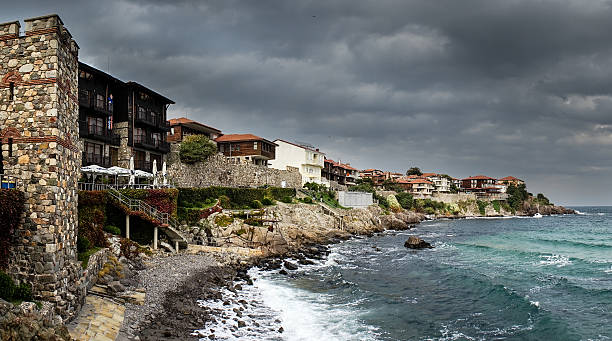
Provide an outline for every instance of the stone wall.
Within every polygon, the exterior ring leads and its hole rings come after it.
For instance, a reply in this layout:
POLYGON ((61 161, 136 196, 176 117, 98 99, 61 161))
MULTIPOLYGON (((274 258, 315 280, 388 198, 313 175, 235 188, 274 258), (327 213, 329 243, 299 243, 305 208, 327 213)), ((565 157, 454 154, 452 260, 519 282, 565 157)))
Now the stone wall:
POLYGON ((288 170, 280 170, 258 165, 247 163, 235 164, 228 161, 220 154, 211 156, 206 162, 189 165, 181 163, 178 159, 177 153, 171 153, 168 159, 172 161, 168 169, 168 174, 171 182, 178 187, 203 187, 214 186, 237 187, 258 187, 266 185, 277 187, 282 187, 284 181, 286 188, 302 188, 301 176, 297 168, 288 167, 288 170))
POLYGON ((449 204, 453 203, 457 203, 460 201, 474 201, 478 198, 474 194, 468 193, 435 193, 429 198, 436 201, 443 202, 449 204))
POLYGON ((26 19, 25 36, 19 36, 20 22, 0 24, 0 133, 3 173, 19 179, 17 189, 23 191, 26 199, 25 210, 21 226, 14 237, 8 273, 18 282, 30 282, 36 299, 51 302, 63 317, 70 317, 79 306, 84 293, 78 284, 81 277, 81 265, 76 261, 77 213, 77 184, 81 162, 81 146, 78 141, 78 47, 57 15, 26 19))

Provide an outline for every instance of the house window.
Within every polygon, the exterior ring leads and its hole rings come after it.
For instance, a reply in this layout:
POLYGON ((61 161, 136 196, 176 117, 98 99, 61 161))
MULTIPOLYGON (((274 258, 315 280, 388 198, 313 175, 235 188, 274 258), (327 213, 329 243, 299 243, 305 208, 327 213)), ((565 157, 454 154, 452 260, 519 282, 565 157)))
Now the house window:
POLYGON ((100 94, 97 94, 96 97, 96 108, 99 109, 103 110, 104 109, 104 105, 105 99, 104 101, 104 96, 100 94))
POLYGON ((91 134, 100 135, 104 135, 104 120, 105 119, 101 118, 88 117, 88 133, 91 134))
POLYGON ((155 112, 156 111, 152 111, 150 112, 151 116, 151 120, 155 125, 159 124, 159 113, 155 112))
POLYGON ((90 106, 90 91, 88 90, 80 90, 79 93, 79 103, 86 106, 90 106))
POLYGON ((8 156, 11 157, 13 156, 13 150, 12 152, 13 148, 12 149, 13 145, 13 138, 9 138, 8 141, 8 156))
POLYGON ((253 146, 254 150, 257 150, 257 141, 255 141, 254 143, 253 141, 253 146))
POLYGON ((157 147, 159 147, 161 143, 161 134, 159 133, 153 133, 152 136, 153 144, 157 147))
POLYGON ((144 129, 140 128, 136 128, 134 139, 134 142, 137 143, 145 143, 146 141, 146 132, 144 129))
POLYGON ((81 70, 79 74, 79 77, 85 79, 89 80, 93 79, 93 75, 85 71, 81 70))
POLYGON ((137 115, 138 119, 145 120, 146 120, 146 109, 144 107, 140 106, 138 106, 138 113, 137 115))
POLYGON ((150 96, 149 95, 142 92, 139 92, 139 99, 142 101, 146 101, 150 99, 150 96))
POLYGON ((10 96, 9 100, 12 101, 13 101, 15 96, 14 92, 15 88, 15 84, 14 82, 10 82, 9 85, 9 92, 10 96))
POLYGON ((231 145, 231 151, 240 151, 240 145, 236 144, 237 145, 231 145))

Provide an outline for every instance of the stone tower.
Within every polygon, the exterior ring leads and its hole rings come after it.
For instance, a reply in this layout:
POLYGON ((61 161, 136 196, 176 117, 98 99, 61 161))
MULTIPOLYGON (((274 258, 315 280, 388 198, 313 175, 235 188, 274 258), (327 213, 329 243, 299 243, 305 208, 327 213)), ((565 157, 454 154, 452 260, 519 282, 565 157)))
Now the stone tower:
POLYGON ((80 284, 82 270, 77 260, 76 241, 78 220, 77 215, 77 191, 81 160, 81 148, 78 143, 78 46, 57 15, 49 15, 25 20, 25 34, 20 34, 21 26, 18 21, 0 24, 0 139, 2 154, 0 170, 17 180, 17 189, 23 191, 26 198, 25 211, 20 228, 14 236, 8 272, 18 282, 32 283, 34 298, 55 303, 57 313, 69 318, 80 305, 84 290, 80 284))

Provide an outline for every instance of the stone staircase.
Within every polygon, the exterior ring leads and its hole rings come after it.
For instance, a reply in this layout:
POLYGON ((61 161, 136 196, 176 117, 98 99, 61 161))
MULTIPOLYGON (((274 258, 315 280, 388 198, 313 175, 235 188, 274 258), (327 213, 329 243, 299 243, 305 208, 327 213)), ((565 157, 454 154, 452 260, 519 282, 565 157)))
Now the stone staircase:
POLYGON ((158 222, 158 227, 176 244, 181 248, 187 248, 188 243, 186 238, 179 232, 177 228, 179 225, 176 220, 172 218, 170 214, 158 210, 154 207, 141 200, 129 198, 113 187, 107 186, 106 189, 107 193, 121 204, 127 207, 131 213, 138 212, 152 219, 153 221, 158 222))

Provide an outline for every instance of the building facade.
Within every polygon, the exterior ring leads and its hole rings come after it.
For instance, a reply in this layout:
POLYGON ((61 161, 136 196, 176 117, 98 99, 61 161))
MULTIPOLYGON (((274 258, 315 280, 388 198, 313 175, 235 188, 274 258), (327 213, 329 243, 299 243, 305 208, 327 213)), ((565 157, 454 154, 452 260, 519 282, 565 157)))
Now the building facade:
POLYGON ((274 143, 263 138, 250 134, 231 134, 221 136, 215 139, 220 153, 221 153, 227 158, 235 163, 249 163, 267 166, 271 160, 275 160, 277 145, 274 143))
POLYGON ((277 144, 276 153, 276 158, 270 162, 270 167, 283 170, 289 167, 293 167, 298 168, 302 177, 303 184, 310 182, 321 184, 327 183, 323 180, 322 173, 324 166, 325 154, 313 147, 308 145, 302 145, 278 139, 273 142, 277 144))
POLYGON ((169 119, 170 129, 167 140, 171 143, 178 143, 182 142, 183 138, 190 135, 201 135, 206 136, 209 140, 213 141, 222 135, 221 130, 214 128, 192 120, 182 117, 181 118, 169 119))
POLYGON ((83 143, 83 165, 95 164, 103 167, 118 166, 128 169, 130 157, 134 157, 134 167, 151 173, 153 160, 157 160, 159 167, 166 160, 165 156, 171 150, 167 139, 167 134, 170 130, 169 124, 166 120, 167 108, 173 101, 135 82, 123 82, 104 72, 86 64, 79 62, 79 136, 83 143))
POLYGON ((79 63, 79 136, 83 143, 83 167, 94 164, 104 167, 117 166, 120 143, 120 137, 113 128, 113 124, 117 121, 115 114, 115 105, 119 110, 126 105, 125 86, 123 82, 103 72, 83 63, 79 63))
POLYGON ((341 185, 350 186, 356 185, 356 181, 359 177, 359 173, 358 170, 350 166, 350 164, 344 164, 340 162, 336 162, 330 159, 324 158, 324 166, 321 171, 322 177, 329 181, 334 181, 341 185))

